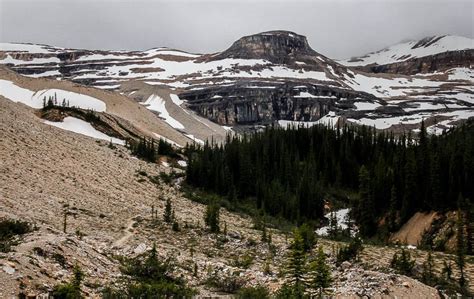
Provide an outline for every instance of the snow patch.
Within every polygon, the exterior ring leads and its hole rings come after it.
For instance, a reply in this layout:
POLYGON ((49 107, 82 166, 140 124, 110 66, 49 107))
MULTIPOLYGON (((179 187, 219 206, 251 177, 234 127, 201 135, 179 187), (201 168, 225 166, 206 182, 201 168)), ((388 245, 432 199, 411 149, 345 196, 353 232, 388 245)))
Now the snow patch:
POLYGON ((63 118, 65 119, 61 122, 53 122, 45 120, 44 123, 69 131, 81 134, 92 138, 104 140, 108 141, 112 141, 112 143, 123 145, 126 143, 122 140, 117 138, 111 137, 97 130, 89 123, 80 119, 73 117, 68 117, 63 118))

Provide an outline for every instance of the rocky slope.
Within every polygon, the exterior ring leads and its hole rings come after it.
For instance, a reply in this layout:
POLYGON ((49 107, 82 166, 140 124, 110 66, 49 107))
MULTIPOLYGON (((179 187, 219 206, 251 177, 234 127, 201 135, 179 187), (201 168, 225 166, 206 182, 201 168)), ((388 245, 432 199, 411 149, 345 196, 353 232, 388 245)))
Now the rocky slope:
MULTIPOLYGON (((288 243, 286 234, 272 228, 273 258, 269 259, 270 251, 267 245, 260 242, 261 232, 253 229, 252 219, 223 210, 220 220, 226 223, 228 232, 224 242, 203 228, 204 206, 186 199, 178 189, 178 180, 169 186, 161 181, 158 185, 154 177, 162 172, 181 171, 175 164, 149 164, 131 156, 121 145, 114 149, 107 146, 108 142, 97 142, 93 139, 44 124, 30 108, 0 97, 0 132, 1 136, 0 153, 3 158, 0 164, 0 217, 26 220, 37 225, 38 229, 21 238, 11 252, 0 254, 0 297, 13 297, 21 291, 31 296, 44 294, 59 282, 69 280, 73 265, 77 263, 86 271, 84 294, 89 297, 96 297, 103 286, 121 277, 117 256, 135 256, 147 250, 155 243, 161 257, 173 256, 177 265, 174 275, 182 276, 204 296, 209 295, 224 297, 229 296, 207 286, 205 281, 210 272, 223 276, 233 273, 247 285, 261 283, 274 290, 283 282, 278 274, 285 263, 288 243), (175 233, 168 224, 151 219, 152 205, 158 213, 158 219, 163 214, 165 197, 171 199, 181 230, 175 233), (245 266, 235 261, 246 256, 253 256, 250 265, 245 266), (68 212, 66 233, 62 232, 64 212, 68 212), (270 262, 270 273, 263 271, 265 262, 270 262), (193 275, 193 264, 198 265, 198 276, 193 275)), ((331 262, 335 282, 332 291, 336 298, 357 298, 365 295, 378 298, 411 297, 438 298, 437 291, 409 278, 391 273, 387 268, 390 254, 395 250, 367 245, 358 264, 347 263, 338 268, 331 262)), ((337 242, 321 240, 324 249, 331 258, 337 242)), ((424 260, 426 252, 415 250, 419 265, 424 260)), ((454 258, 449 255, 439 254, 437 263, 454 258)), ((469 261, 468 268, 473 268, 469 261)))
MULTIPOLYGON (((472 39, 451 36, 431 38, 392 47, 361 58, 337 62, 313 50, 305 37, 289 31, 271 31, 243 37, 225 51, 213 54, 193 54, 166 48, 158 48, 145 51, 101 51, 66 49, 37 45, 13 44, 0 44, 0 62, 18 73, 33 77, 47 77, 60 80, 67 80, 86 85, 111 90, 145 103, 153 95, 165 89, 185 100, 179 107, 172 106, 173 102, 161 97, 174 111, 166 111, 172 119, 185 115, 181 110, 189 107, 203 117, 221 125, 243 128, 277 122, 284 124, 304 122, 307 126, 319 122, 329 123, 344 122, 369 125, 398 132, 418 129, 422 118, 429 124, 429 132, 438 134, 459 122, 474 115, 474 98, 472 64, 472 39)), ((189 129, 200 126, 199 132, 185 133, 203 141, 207 134, 226 135, 220 126, 212 126, 211 132, 202 130, 202 125, 185 127, 189 129)))

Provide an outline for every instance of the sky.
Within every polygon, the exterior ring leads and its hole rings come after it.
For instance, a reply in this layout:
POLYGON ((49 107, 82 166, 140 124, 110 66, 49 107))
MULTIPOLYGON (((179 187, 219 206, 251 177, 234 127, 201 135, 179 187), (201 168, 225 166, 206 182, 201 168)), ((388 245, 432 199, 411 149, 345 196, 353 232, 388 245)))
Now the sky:
POLYGON ((314 50, 329 57, 339 59, 365 54, 405 40, 422 38, 426 36, 450 34, 474 38, 474 0, 326 0, 322 1, 298 0, 114 0, 0 0, 0 42, 26 42, 73 48, 115 50, 144 50, 155 47, 165 46, 195 53, 211 53, 225 50, 236 40, 243 36, 271 30, 289 30, 307 36, 309 43, 314 50))

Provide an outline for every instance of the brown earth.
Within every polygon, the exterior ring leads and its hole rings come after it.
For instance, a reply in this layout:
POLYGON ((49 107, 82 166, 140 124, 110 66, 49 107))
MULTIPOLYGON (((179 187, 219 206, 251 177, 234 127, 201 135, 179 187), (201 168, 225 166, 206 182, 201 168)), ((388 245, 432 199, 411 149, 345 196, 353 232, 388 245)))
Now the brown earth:
MULTIPOLYGON (((181 275, 201 292, 201 296, 209 295, 229 297, 206 286, 205 280, 209 272, 216 271, 221 275, 238 271, 247 284, 264 284, 274 291, 283 281, 279 274, 284 268, 288 244, 286 234, 272 228, 272 242, 275 247, 273 255, 267 245, 260 242, 261 232, 254 229, 251 218, 222 210, 221 225, 226 225, 228 233, 223 240, 207 232, 203 224, 204 205, 186 199, 176 185, 156 184, 154 177, 161 172, 169 173, 173 168, 145 162, 132 157, 124 147, 108 148, 107 143, 44 124, 31 109, 0 97, 0 182, 0 216, 34 222, 39 229, 26 235, 12 252, 0 254, 0 298, 9 298, 18 294, 21 289, 32 296, 45 293, 58 283, 70 279, 73 264, 77 263, 87 272, 83 290, 86 297, 97 297, 100 287, 120 277, 118 255, 133 256, 145 251, 155 243, 161 257, 173 256, 177 264, 176 275, 181 275), (181 230, 173 233, 170 226, 160 220, 164 209, 164 198, 170 198, 181 230), (252 256, 252 261, 247 268, 235 261, 245 256, 252 256), (66 233, 62 232, 64 212, 68 212, 66 233), (262 266, 268 260, 271 273, 265 273, 262 266), (157 211, 158 219, 151 219, 152 206, 157 211), (198 276, 193 276, 193 264, 198 265, 198 276)), ((365 292, 375 298, 437 298, 435 290, 406 277, 382 272, 395 249, 368 245, 362 256, 362 262, 343 269, 333 267, 334 285, 333 293, 339 298, 354 298, 358 292, 365 292)), ((331 257, 336 242, 321 240, 324 249, 331 257)), ((468 264, 468 278, 473 281, 472 264, 468 264)), ((426 252, 416 250, 418 262, 426 252)), ((440 260, 448 255, 439 255, 440 260)))

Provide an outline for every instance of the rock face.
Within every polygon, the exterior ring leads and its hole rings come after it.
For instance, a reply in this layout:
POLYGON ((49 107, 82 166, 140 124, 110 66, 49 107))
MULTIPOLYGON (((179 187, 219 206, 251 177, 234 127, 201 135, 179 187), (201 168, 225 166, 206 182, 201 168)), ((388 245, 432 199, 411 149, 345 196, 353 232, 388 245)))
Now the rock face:
POLYGON ((324 85, 304 84, 297 82, 274 83, 250 82, 241 82, 236 85, 198 90, 182 93, 180 97, 188 101, 188 107, 209 119, 222 125, 230 125, 269 124, 277 120, 300 121, 316 121, 331 111, 343 111, 354 107, 352 103, 356 101, 379 102, 383 101, 371 95, 339 88, 329 87, 324 85))
POLYGON ((280 64, 286 64, 298 57, 311 56, 318 55, 309 45, 306 37, 289 31, 271 31, 243 37, 235 42, 230 48, 216 56, 212 59, 236 58, 245 59, 263 59, 280 64))

